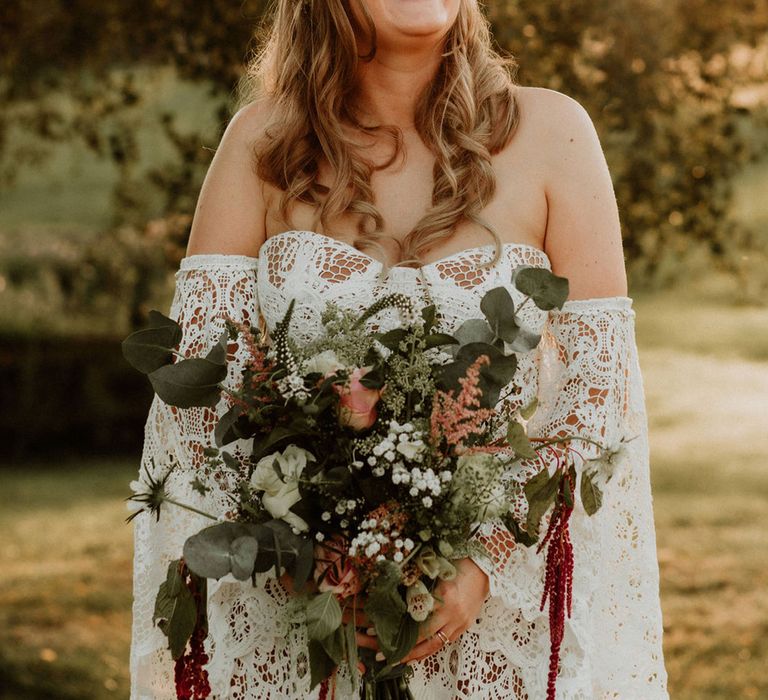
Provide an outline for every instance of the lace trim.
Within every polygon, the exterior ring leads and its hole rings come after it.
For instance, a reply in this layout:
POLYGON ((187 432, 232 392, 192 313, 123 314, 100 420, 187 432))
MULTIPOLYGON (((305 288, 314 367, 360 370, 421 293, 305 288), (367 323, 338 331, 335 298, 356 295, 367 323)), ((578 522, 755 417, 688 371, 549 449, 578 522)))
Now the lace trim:
POLYGON ((223 254, 215 253, 213 254, 194 254, 181 259, 179 269, 176 274, 177 278, 180 272, 195 270, 212 270, 220 268, 245 269, 257 269, 259 257, 255 256, 250 256, 235 254, 223 254))

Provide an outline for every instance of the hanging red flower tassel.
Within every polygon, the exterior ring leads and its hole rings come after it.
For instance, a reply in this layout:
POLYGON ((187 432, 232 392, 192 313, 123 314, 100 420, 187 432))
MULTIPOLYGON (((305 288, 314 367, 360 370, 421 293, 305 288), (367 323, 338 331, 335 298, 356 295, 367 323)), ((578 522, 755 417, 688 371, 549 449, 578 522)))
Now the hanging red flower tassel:
POLYGON ((321 682, 319 696, 319 700, 335 700, 336 679, 336 675, 338 667, 336 667, 330 677, 325 679, 321 682), (330 690, 330 697, 328 694, 330 690))
POLYGON ((555 689, 559 663, 560 649, 564 633, 565 610, 571 617, 573 570, 574 566, 573 551, 569 529, 569 519, 573 510, 575 485, 575 471, 569 468, 563 474, 559 484, 558 494, 545 536, 538 546, 537 553, 548 543, 544 589, 540 607, 542 611, 549 597, 550 645, 550 661, 547 692, 547 700, 555 700, 555 689))
POLYGON ((202 593, 196 585, 196 577, 187 575, 189 570, 185 570, 185 581, 195 599, 198 612, 198 617, 189 644, 189 649, 176 660, 174 670, 177 700, 204 700, 209 697, 211 690, 208 673, 205 667, 209 659, 204 649, 204 642, 207 636, 207 626, 203 617, 200 613, 202 593))

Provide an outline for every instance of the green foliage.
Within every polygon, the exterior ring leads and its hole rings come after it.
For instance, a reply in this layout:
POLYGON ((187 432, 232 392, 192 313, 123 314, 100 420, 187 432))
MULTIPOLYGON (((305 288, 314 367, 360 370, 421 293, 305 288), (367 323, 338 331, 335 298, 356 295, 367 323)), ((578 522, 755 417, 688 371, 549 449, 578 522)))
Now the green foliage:
POLYGON ((168 638, 168 645, 174 659, 178 659, 184 652, 187 643, 193 633, 197 617, 197 607, 193 596, 184 579, 184 567, 179 559, 169 562, 166 581, 161 584, 157 594, 153 616, 153 620, 168 638))
POLYGON ((338 601, 333 591, 325 591, 310 598, 306 608, 306 617, 307 629, 309 637, 320 641, 333 634, 340 627, 342 620, 342 612, 338 601))
POLYGON ((178 323, 155 310, 149 312, 149 327, 135 332, 128 336, 122 343, 123 355, 133 367, 145 374, 149 374, 166 364, 171 360, 175 348, 177 348, 182 338, 182 331, 178 323))
MULTIPOLYGON (((486 5, 498 46, 518 57, 520 83, 562 90, 583 104, 595 122, 610 166, 624 225, 626 250, 634 272, 666 280, 680 257, 699 248, 735 265, 735 250, 752 242, 748 233, 728 220, 732 176, 765 149, 745 123, 765 124, 765 106, 757 89, 762 81, 759 55, 765 49, 768 8, 765 1, 738 0, 724 5, 713 0, 676 0, 662 5, 655 0, 571 0, 530 4, 503 0, 486 5)), ((34 135, 36 144, 77 139, 117 163, 124 175, 115 200, 126 222, 136 210, 147 184, 166 194, 165 211, 189 216, 211 153, 199 148, 200 133, 181 133, 169 113, 161 115, 158 129, 165 131, 179 157, 145 175, 135 167, 141 152, 134 133, 117 120, 111 133, 100 128, 107 118, 141 106, 141 86, 130 66, 174 65, 182 78, 208 84, 222 125, 227 118, 227 99, 242 70, 243 59, 268 3, 262 0, 230 4, 208 0, 194 5, 143 0, 132 3, 51 0, 41 15, 33 4, 9 0, 0 10, 0 44, 12 49, 4 53, 0 132, 18 128, 34 135), (74 97, 74 107, 66 110, 46 98, 57 89, 74 97), (111 70, 117 64, 130 67, 118 74, 111 70), (86 82, 80 78, 86 71, 94 77, 86 82)), ((17 139, 0 139, 0 152, 5 151, 5 181, 10 181, 18 164, 39 159, 17 139)), ((176 243, 184 245, 185 229, 176 243)))
MULTIPOLYGON (((215 143, 229 116, 228 102, 267 2, 259 0, 230 4, 206 0, 195 5, 144 0, 133 3, 50 0, 41 14, 35 4, 9 0, 0 9, 3 81, 0 85, 0 184, 11 184, 19 169, 45 164, 52 144, 82 144, 98 158, 111 161, 119 173, 113 200, 115 212, 112 231, 63 255, 57 242, 41 256, 27 249, 0 254, 5 299, 0 301, 0 323, 34 333, 94 326, 93 318, 117 334, 139 326, 169 280, 163 269, 174 270, 185 248, 199 187, 210 160, 215 143), (203 135, 209 124, 180 125, 173 109, 160 108, 154 118, 146 112, 148 72, 161 67, 209 90, 217 133, 203 135), (145 127, 168 142, 169 157, 146 167, 147 150, 134 127, 136 114, 158 121, 145 127), (28 313, 15 313, 21 304, 28 313)), ((533 4, 500 0, 485 7, 500 48, 517 56, 519 82, 563 91, 583 104, 594 122, 609 163, 623 224, 625 249, 634 285, 673 282, 685 262, 717 259, 724 270, 737 271, 743 284, 753 286, 766 252, 765 237, 730 219, 734 175, 765 152, 766 114, 760 57, 765 50, 768 7, 766 0, 717 3, 713 0, 676 0, 662 4, 654 0, 571 0, 533 4)))
POLYGON ((568 0, 542 3, 494 2, 487 5, 498 43, 519 58, 519 82, 562 91, 580 101, 594 121, 609 164, 623 224, 625 250, 634 282, 672 282, 684 260, 701 252, 737 270, 744 247, 766 247, 729 218, 733 175, 765 151, 765 137, 755 137, 766 125, 766 103, 759 86, 764 82, 764 64, 759 57, 767 48, 768 3, 739 0, 725 4, 714 0, 674 0, 665 4, 654 0, 568 0))
POLYGON ((560 481, 563 475, 562 471, 557 468, 550 477, 546 466, 525 484, 524 490, 529 505, 526 526, 527 532, 533 536, 538 536, 541 519, 555 500, 560 481))
POLYGON ((275 577, 279 576, 283 566, 292 577, 295 590, 302 589, 309 577, 314 560, 312 542, 294 534, 286 522, 279 520, 272 520, 261 523, 223 522, 210 526, 187 538, 184 545, 183 556, 190 570, 200 577, 219 579, 230 573, 238 580, 244 581, 256 574, 275 569, 275 577))
POLYGON ((602 503, 602 494, 600 490, 593 481, 594 471, 583 471, 581 478, 581 482, 580 493, 583 506, 588 515, 593 515, 600 507, 602 503))
POLYGON ((536 458, 536 453, 526 433, 524 426, 520 423, 513 420, 508 425, 507 436, 507 440, 509 444, 515 451, 517 455, 523 458, 536 458))
POLYGON ((377 575, 370 587, 364 609, 366 615, 375 627, 378 644, 388 662, 398 661, 413 646, 418 634, 418 625, 408 613, 406 604, 398 589, 401 576, 399 568, 393 561, 382 560, 377 567, 377 575))
POLYGON ((513 278, 515 285, 520 292, 529 296, 539 309, 550 310, 562 307, 568 297, 569 291, 569 283, 567 278, 558 276, 543 268, 523 267, 517 270, 513 278))

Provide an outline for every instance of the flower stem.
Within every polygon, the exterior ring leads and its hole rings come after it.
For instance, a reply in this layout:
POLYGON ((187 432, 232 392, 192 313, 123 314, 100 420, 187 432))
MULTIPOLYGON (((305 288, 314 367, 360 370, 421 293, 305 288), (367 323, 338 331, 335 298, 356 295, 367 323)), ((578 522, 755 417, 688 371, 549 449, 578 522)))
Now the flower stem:
POLYGON ((202 515, 213 520, 218 520, 218 518, 208 513, 198 509, 192 506, 179 502, 167 497, 163 497, 163 501, 177 506, 188 510, 197 514, 202 515))

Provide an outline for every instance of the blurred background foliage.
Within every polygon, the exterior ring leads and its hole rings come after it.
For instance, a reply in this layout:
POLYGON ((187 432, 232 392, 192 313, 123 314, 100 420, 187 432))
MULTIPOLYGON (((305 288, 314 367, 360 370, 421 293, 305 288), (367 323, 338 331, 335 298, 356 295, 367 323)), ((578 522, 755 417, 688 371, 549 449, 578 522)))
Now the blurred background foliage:
MULTIPOLYGON (((174 269, 183 252, 199 186, 231 111, 233 89, 267 3, 263 0, 228 2, 168 0, 103 1, 79 0, 6 0, 0 8, 0 62, 0 229, 5 243, 0 251, 0 326, 30 333, 80 332, 84 321, 97 331, 127 333, 168 290, 167 272, 174 269)), ((768 0, 561 0, 535 3, 507 1, 486 4, 499 46, 519 58, 519 83, 555 88, 581 101, 595 121, 611 168, 620 208, 633 290, 664 287, 692 274, 718 271, 731 279, 730 296, 744 302, 760 301, 767 283, 768 211, 760 211, 760 221, 746 216, 738 195, 754 176, 764 182, 767 124, 768 0)))
MULTIPOLYGON (((268 3, 264 0, 4 0, 0 5, 0 387, 0 522, 6 535, 0 544, 0 698, 127 698, 131 539, 120 500, 135 474, 151 390, 121 359, 119 341, 155 308, 167 311, 200 185, 231 112, 236 81, 268 3)), ((582 103, 595 121, 609 164, 620 209, 650 417, 654 493, 671 697, 695 700, 767 697, 768 586, 765 417, 768 405, 768 0, 490 0, 484 4, 500 48, 518 57, 518 82, 560 90, 582 103)))

